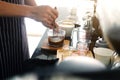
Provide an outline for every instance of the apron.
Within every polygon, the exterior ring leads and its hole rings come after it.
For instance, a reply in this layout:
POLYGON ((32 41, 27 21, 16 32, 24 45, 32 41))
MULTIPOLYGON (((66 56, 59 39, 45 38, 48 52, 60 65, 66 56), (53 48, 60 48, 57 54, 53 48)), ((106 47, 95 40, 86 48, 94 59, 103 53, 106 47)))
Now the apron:
MULTIPOLYGON (((22 72, 22 65, 24 61, 25 60, 29 58, 28 45, 27 39, 26 30, 24 23, 24 18, 22 17, 1 17, 0 15, 0 78, 5 78, 10 77, 14 75, 18 74, 22 72)), ((24 4, 24 1, 22 0, 2 0, 4 1, 17 4, 24 4)))

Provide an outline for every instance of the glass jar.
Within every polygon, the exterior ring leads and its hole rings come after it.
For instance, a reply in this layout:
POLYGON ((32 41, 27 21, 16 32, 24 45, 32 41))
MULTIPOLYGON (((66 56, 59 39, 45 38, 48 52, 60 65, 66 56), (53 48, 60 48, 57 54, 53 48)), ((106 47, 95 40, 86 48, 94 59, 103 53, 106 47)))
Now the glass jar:
POLYGON ((78 41, 77 44, 76 48, 78 51, 79 56, 80 55, 85 55, 83 56, 87 55, 87 53, 89 50, 89 42, 91 41, 84 40, 82 41, 78 41))

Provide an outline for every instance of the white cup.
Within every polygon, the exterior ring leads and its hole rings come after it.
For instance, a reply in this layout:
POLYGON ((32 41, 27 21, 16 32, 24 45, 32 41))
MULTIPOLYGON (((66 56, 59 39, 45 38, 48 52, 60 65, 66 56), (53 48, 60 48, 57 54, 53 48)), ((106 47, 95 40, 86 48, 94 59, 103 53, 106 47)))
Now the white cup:
POLYGON ((110 64, 111 58, 113 54, 113 50, 107 48, 97 47, 99 48, 94 48, 93 50, 95 55, 95 59, 99 60, 100 61, 106 65, 107 66, 110 64))
POLYGON ((58 23, 59 25, 62 29, 66 31, 66 36, 71 36, 72 31, 75 26, 74 23, 75 25, 75 21, 74 20, 66 19, 62 21, 59 21, 58 23))
POLYGON ((60 24, 59 26, 64 30, 66 31, 66 36, 71 36, 72 31, 74 27, 74 24, 60 24))

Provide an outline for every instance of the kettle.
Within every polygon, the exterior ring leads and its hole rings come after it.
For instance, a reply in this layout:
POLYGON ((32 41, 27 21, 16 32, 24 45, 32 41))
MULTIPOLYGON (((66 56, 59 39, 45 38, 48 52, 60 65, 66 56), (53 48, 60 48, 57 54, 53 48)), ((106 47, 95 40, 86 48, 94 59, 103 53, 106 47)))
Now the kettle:
POLYGON ((105 38, 100 38, 99 36, 97 41, 96 39, 95 47, 100 47, 109 48, 108 45, 104 39, 105 38))

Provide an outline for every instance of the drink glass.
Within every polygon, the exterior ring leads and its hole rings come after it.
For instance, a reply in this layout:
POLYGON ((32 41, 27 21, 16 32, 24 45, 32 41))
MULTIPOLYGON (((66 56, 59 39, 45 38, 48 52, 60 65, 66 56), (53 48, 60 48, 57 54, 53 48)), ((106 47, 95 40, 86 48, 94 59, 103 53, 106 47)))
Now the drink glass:
POLYGON ((48 45, 52 47, 57 47, 55 48, 62 47, 64 45, 65 33, 66 33, 65 30, 60 29, 57 31, 53 31, 53 29, 49 29, 48 32, 48 45))
POLYGON ((81 55, 86 56, 86 55, 89 50, 89 41, 85 40, 80 40, 82 41, 78 41, 77 44, 76 49, 78 50, 78 54, 81 55))

